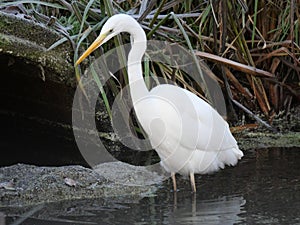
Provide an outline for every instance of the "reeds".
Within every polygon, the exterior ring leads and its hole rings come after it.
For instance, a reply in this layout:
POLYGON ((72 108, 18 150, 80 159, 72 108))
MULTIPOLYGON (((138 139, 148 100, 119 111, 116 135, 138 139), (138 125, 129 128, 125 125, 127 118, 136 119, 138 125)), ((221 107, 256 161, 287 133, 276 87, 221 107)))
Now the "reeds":
MULTIPOLYGON (((240 0, 214 1, 169 0, 159 1, 147 0, 139 1, 81 0, 69 2, 64 0, 49 1, 27 0, 14 1, 4 0, 0 6, 5 7, 21 4, 25 7, 28 14, 32 15, 38 20, 48 24, 51 17, 55 19, 51 26, 66 37, 51 47, 55 47, 65 41, 71 41, 74 49, 74 62, 78 57, 82 49, 86 49, 97 36, 101 27, 108 17, 117 13, 127 13, 132 15, 140 22, 147 34, 148 39, 155 39, 183 45, 192 52, 195 60, 203 59, 209 66, 214 74, 214 78, 221 86, 227 98, 233 118, 237 118, 237 122, 241 125, 241 118, 246 115, 246 123, 252 123, 254 119, 268 127, 275 115, 283 111, 288 114, 292 107, 299 106, 300 94, 300 51, 299 42, 300 2, 295 0, 285 1, 260 1, 256 0, 250 1, 240 0)), ((168 66, 152 62, 150 57, 144 64, 145 73, 148 78, 152 76, 159 76, 166 79, 171 79, 181 86, 186 87, 201 97, 205 92, 209 101, 209 90, 204 91, 205 87, 195 84, 182 72, 168 66)), ((109 113, 110 109, 109 97, 106 95, 109 89, 112 96, 117 94, 119 84, 111 79, 105 90, 96 75, 94 75, 109 113)), ((122 85, 126 86, 126 70, 122 69, 117 75, 122 85)), ((116 38, 114 45, 119 46, 128 41, 128 36, 116 38)), ((121 48, 118 52, 118 61, 125 65, 125 52, 121 48)), ((77 69, 76 74, 79 81, 82 72, 77 69)), ((101 50, 95 52, 95 57, 102 55, 101 50)), ((108 49, 114 47, 108 44, 103 48, 108 49)), ((109 73, 103 64, 104 73, 109 73)))

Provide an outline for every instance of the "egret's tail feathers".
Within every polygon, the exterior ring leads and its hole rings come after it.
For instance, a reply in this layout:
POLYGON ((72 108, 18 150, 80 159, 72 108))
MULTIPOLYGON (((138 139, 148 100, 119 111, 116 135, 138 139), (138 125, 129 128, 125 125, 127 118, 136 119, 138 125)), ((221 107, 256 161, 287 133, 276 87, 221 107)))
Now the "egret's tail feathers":
MULTIPOLYGON (((227 150, 223 150, 219 152, 218 152, 216 160, 223 163, 223 164, 233 166, 237 164, 238 160, 242 158, 243 157, 243 153, 242 151, 237 148, 239 147, 235 147, 227 150)), ((223 167, 220 168, 224 168, 224 165, 223 167)))
POLYGON ((218 151, 210 152, 212 151, 207 152, 203 151, 195 151, 192 157, 191 156, 191 161, 188 163, 187 168, 189 170, 194 168, 194 172, 196 173, 205 174, 214 172, 224 168, 226 165, 233 166, 237 164, 238 160, 242 158, 243 156, 243 152, 236 147, 226 150, 218 151))
POLYGON ((219 170, 219 169, 223 169, 226 165, 233 166, 237 164, 238 160, 242 158, 243 152, 239 150, 237 146, 224 150, 214 151, 208 151, 194 150, 190 155, 183 151, 181 153, 186 153, 179 155, 175 154, 171 157, 166 158, 161 161, 161 165, 169 172, 178 173, 187 175, 191 173, 200 174, 205 174, 212 173, 219 170))

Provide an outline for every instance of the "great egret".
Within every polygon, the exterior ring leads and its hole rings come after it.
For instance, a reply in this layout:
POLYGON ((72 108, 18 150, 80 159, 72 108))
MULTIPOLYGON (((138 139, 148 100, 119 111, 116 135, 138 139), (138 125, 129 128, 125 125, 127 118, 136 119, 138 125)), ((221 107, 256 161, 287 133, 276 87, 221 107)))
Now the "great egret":
POLYGON ((143 79, 141 61, 146 49, 147 42, 145 33, 137 21, 130 16, 125 14, 118 14, 109 18, 103 26, 99 36, 77 61, 75 65, 80 64, 87 56, 101 45, 105 43, 113 37, 122 32, 126 32, 130 34, 132 47, 128 55, 128 77, 130 88, 130 92, 137 118, 140 123, 147 134, 152 146, 157 152, 160 157, 162 166, 166 171, 171 173, 174 191, 177 190, 175 173, 189 175, 193 192, 196 192, 196 188, 194 174, 204 174, 213 172, 225 167, 225 165, 235 165, 239 159, 243 156, 243 152, 239 150, 237 143, 230 131, 228 124, 218 113, 218 112, 207 103, 189 91, 173 85, 165 84, 158 85, 149 92, 143 79))

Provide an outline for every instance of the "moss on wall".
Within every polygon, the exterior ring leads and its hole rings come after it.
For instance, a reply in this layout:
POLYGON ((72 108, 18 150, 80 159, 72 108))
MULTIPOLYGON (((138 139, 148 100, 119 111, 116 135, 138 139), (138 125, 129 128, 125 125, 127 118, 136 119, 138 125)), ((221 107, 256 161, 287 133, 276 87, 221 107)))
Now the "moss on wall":
POLYGON ((33 21, 17 16, 0 12, 0 54, 2 54, 22 59, 27 63, 32 64, 40 68, 41 72, 48 70, 50 73, 45 74, 45 80, 50 79, 58 82, 62 82, 68 85, 76 85, 72 60, 73 53, 70 44, 67 42, 49 51, 47 50, 51 45, 64 37, 53 30, 33 21))

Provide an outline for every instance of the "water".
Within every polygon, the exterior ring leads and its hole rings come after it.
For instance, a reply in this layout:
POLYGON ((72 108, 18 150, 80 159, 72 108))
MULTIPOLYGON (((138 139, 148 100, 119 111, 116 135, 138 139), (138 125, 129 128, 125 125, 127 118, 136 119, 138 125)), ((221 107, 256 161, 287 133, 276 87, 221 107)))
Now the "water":
POLYGON ((111 199, 99 199, 74 201, 55 203, 32 207, 13 209, 2 209, 2 220, 5 214, 6 223, 1 223, 1 213, 0 216, 0 225, 7 224, 38 224, 42 225, 49 224, 139 224, 224 224, 300 224, 300 148, 279 149, 273 148, 246 152, 245 156, 236 167, 229 167, 215 174, 196 177, 197 187, 197 193, 192 195, 189 180, 178 176, 178 186, 179 190, 176 194, 171 191, 172 185, 170 180, 163 183, 155 195, 138 199, 123 197, 111 199))

